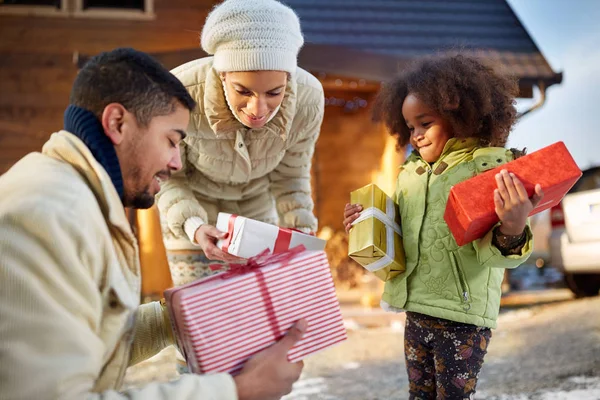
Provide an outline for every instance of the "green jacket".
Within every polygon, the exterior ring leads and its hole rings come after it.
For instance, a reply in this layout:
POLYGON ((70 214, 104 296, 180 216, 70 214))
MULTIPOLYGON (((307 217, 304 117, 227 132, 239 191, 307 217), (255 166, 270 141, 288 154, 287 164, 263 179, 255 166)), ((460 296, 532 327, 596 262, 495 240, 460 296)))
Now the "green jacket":
POLYGON ((513 156, 510 150, 496 147, 482 148, 476 138, 462 139, 449 139, 438 161, 431 166, 415 152, 409 156, 399 172, 395 197, 400 210, 407 267, 404 273, 386 283, 382 301, 395 308, 415 312, 459 322, 494 328, 499 311, 502 281, 505 268, 515 268, 528 259, 533 247, 532 231, 527 227, 527 242, 519 255, 504 257, 492 243, 492 230, 482 238, 461 247, 457 245, 443 217, 450 189, 453 185, 512 160, 513 156))

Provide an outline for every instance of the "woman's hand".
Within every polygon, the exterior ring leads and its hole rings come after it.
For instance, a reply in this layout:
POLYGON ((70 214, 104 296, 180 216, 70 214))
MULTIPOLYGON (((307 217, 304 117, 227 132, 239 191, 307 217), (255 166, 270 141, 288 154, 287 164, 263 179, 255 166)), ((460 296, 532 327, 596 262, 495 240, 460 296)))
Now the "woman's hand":
POLYGON ((227 253, 223 251, 216 246, 217 241, 220 240, 226 239, 229 234, 226 232, 222 232, 215 227, 207 224, 204 224, 197 229, 194 236, 196 242, 202 249, 206 257, 210 260, 215 260, 229 262, 239 262, 244 261, 244 259, 227 253))
POLYGON ((350 230, 353 222, 358 218, 360 213, 364 208, 359 204, 346 204, 344 211, 344 219, 343 223, 347 234, 350 230))
POLYGON ((503 170, 496 175, 497 188, 494 192, 494 196, 495 210, 501 222, 500 232, 504 235, 516 236, 522 234, 525 228, 528 217, 532 210, 537 206, 544 196, 543 192, 539 183, 535 187, 535 192, 530 199, 524 186, 516 176, 506 170, 503 170))

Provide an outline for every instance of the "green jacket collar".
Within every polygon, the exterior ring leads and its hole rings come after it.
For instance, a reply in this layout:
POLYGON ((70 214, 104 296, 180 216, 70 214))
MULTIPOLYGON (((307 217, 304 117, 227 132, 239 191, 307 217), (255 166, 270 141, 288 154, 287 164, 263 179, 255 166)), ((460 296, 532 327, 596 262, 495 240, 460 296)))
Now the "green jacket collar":
POLYGON ((472 152, 479 146, 480 142, 478 138, 472 137, 466 138, 452 138, 447 141, 441 154, 438 160, 431 164, 422 159, 418 151, 414 150, 409 157, 407 161, 410 162, 414 162, 419 161, 433 167, 443 162, 450 165, 454 164, 458 160, 462 159, 464 155, 472 152))

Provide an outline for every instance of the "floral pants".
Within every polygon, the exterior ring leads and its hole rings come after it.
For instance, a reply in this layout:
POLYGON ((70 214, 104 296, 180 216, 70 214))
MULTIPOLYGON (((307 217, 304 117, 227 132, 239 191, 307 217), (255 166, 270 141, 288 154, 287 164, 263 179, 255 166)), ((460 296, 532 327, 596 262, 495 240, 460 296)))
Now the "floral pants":
POLYGON ((490 329, 428 316, 412 312, 407 313, 404 343, 406 363, 409 381, 410 400, 461 400, 472 399, 474 395, 479 372, 482 366, 489 342, 492 335, 490 329))

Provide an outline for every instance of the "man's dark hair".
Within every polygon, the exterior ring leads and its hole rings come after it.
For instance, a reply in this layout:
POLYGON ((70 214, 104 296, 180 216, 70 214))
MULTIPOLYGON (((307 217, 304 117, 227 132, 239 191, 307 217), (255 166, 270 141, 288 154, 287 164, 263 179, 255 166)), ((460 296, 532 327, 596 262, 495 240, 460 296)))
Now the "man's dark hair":
POLYGON ((136 117, 137 122, 146 127, 154 116, 166 115, 174 111, 176 102, 180 103, 190 111, 194 109, 196 103, 181 82, 158 62, 147 54, 130 48, 120 48, 107 52, 101 53, 88 61, 79 72, 73 85, 70 96, 70 103, 92 112, 100 119, 105 107, 112 102, 121 104, 136 117))
POLYGON ((374 120, 384 122, 391 134, 397 137, 399 148, 410 142, 411 134, 402 115, 402 108, 405 98, 411 93, 437 112, 441 116, 451 123, 455 137, 464 137, 473 136, 479 138, 483 146, 504 146, 516 119, 515 98, 518 93, 517 79, 499 73, 491 66, 486 65, 472 57, 462 54, 446 54, 439 56, 427 57, 417 60, 408 68, 381 89, 373 106, 374 120))

